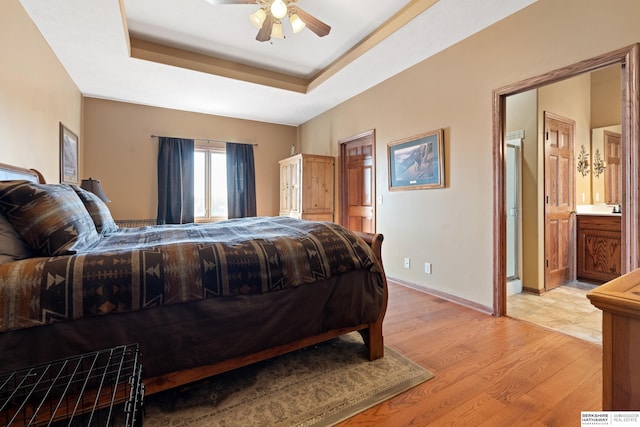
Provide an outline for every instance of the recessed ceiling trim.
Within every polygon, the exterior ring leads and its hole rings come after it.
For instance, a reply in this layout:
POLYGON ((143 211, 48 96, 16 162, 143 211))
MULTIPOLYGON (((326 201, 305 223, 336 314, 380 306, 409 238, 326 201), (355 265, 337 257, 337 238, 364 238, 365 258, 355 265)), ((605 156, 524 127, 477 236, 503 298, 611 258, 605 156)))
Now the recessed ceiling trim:
POLYGON ((124 3, 125 0, 119 0, 120 12, 122 22, 125 36, 125 40, 127 45, 127 51, 129 55, 130 57, 131 55, 131 48, 130 41, 128 24, 127 20, 126 11, 124 3))
POLYGON ((440 0, 413 0, 385 22, 368 36, 312 78, 308 88, 309 92, 333 76, 339 71, 344 68, 381 42, 410 21, 437 3, 440 0))
POLYGON ((137 38, 129 34, 130 53, 131 57, 183 68, 272 87, 302 93, 306 93, 309 81, 305 79, 240 63, 165 45, 137 38))
POLYGON ((270 70, 183 49, 156 42, 141 39, 129 33, 127 24, 124 0, 120 0, 120 9, 123 16, 123 26, 125 31, 130 57, 146 60, 243 81, 301 93, 307 93, 316 88, 353 62, 417 16, 435 4, 439 0, 413 0, 364 39, 312 78, 306 79, 270 70))

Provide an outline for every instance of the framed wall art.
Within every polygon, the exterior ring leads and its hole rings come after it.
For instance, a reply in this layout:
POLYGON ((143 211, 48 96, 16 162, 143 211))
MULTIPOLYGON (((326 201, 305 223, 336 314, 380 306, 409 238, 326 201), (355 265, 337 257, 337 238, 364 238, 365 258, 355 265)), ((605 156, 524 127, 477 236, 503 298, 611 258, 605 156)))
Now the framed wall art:
POLYGON ((76 134, 71 131, 60 122, 60 183, 78 184, 78 138, 76 134))
POLYGON ((388 144, 389 180, 389 191, 416 189, 439 188, 444 187, 443 128, 433 131, 424 133, 392 142, 388 144))

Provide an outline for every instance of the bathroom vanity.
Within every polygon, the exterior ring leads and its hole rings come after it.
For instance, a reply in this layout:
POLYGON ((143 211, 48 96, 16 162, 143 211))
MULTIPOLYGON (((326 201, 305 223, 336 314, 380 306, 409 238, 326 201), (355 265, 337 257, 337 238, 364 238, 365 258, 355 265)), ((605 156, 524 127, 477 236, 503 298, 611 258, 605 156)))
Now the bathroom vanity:
POLYGON ((592 212, 584 213, 579 212, 577 216, 576 232, 577 240, 577 279, 593 282, 603 283, 620 276, 621 272, 621 213, 592 212))

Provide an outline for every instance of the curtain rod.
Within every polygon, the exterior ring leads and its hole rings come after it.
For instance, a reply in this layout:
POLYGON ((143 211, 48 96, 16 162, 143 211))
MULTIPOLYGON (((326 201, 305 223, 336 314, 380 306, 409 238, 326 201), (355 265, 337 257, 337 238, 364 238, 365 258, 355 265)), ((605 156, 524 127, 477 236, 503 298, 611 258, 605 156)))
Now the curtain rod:
MULTIPOLYGON (((229 141, 218 140, 212 139, 208 139, 194 138, 193 137, 194 141, 198 141, 210 143, 212 142, 225 143, 229 142, 230 143, 240 144, 247 145, 251 145, 255 147, 257 147, 260 145, 253 143, 255 144, 248 143, 229 141)), ((150 138, 159 138, 160 136, 152 134, 150 138)), ((180 138, 182 139, 191 139, 193 138, 180 138)), ((174 138, 179 138, 181 137, 171 137, 174 138)))

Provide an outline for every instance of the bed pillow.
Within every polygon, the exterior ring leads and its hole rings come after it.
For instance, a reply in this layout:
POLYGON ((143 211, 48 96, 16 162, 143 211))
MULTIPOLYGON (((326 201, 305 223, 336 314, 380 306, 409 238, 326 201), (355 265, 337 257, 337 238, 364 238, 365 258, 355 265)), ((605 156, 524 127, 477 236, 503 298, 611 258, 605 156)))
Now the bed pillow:
POLYGON ((71 186, 80 198, 91 217, 95 225, 97 232, 103 235, 112 233, 118 230, 118 227, 105 203, 97 196, 93 193, 73 184, 71 186))
POLYGON ((14 228, 31 248, 43 256, 53 256, 71 254, 87 249, 99 241, 100 237, 90 216, 77 194, 70 186, 61 184, 38 184, 27 181, 0 181, 0 209, 14 228))
POLYGON ((35 252, 31 248, 20 236, 9 222, 5 216, 0 211, 0 264, 6 263, 35 256, 35 252))

